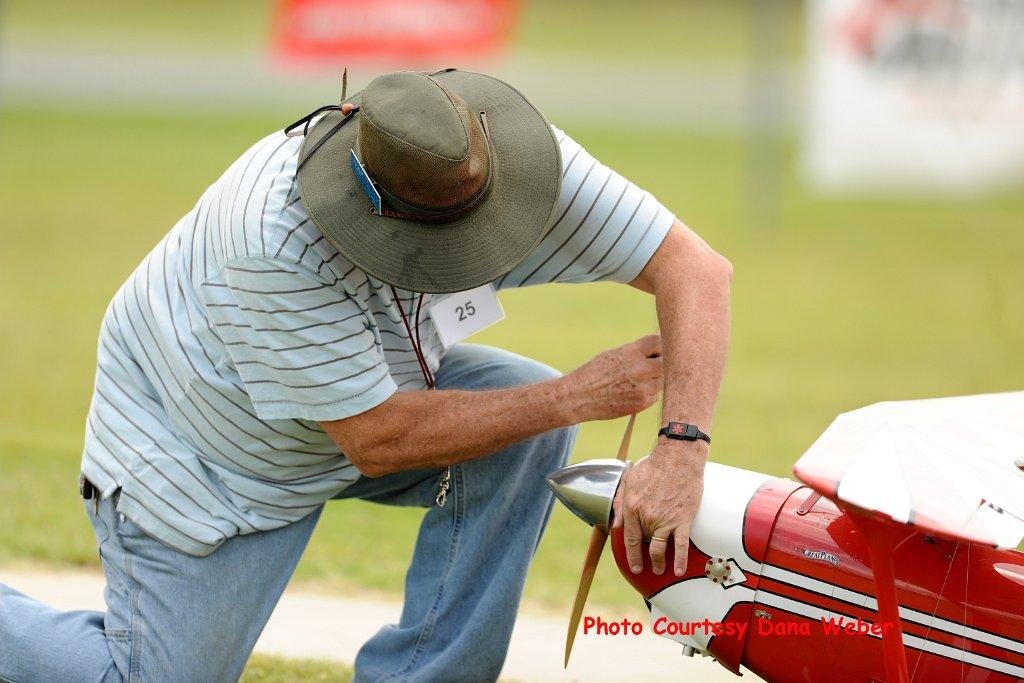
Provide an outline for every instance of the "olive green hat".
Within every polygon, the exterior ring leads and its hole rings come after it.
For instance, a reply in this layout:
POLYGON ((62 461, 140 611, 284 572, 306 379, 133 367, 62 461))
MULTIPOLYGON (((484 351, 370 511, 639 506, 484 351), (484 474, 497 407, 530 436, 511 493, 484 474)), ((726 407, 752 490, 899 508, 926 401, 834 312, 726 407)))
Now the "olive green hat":
POLYGON ((559 195, 561 175, 560 148, 546 119, 521 93, 501 80, 481 74, 451 69, 431 74, 408 71, 391 72, 374 79, 365 90, 344 101, 357 107, 346 116, 335 105, 310 128, 308 116, 288 128, 304 123, 308 128, 299 156, 297 176, 300 195, 314 224, 341 254, 372 277, 405 290, 428 293, 460 292, 494 281, 522 262, 546 234, 559 195))

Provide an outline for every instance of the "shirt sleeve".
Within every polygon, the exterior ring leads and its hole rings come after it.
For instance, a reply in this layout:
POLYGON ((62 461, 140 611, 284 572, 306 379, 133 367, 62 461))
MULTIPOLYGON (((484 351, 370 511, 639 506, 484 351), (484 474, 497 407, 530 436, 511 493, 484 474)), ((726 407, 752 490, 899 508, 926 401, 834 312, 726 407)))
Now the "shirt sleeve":
POLYGON ((397 390, 383 355, 381 345, 360 305, 339 288, 294 264, 262 257, 234 260, 202 284, 201 294, 213 328, 224 343, 229 358, 252 401, 258 417, 264 420, 293 418, 320 421, 340 419, 364 412, 383 402, 397 390))
POLYGON ((627 283, 636 278, 655 252, 675 220, 675 216, 651 195, 595 159, 580 145, 558 128, 553 128, 559 142, 563 167, 561 191, 551 228, 536 249, 516 268, 496 282, 498 289, 554 282, 588 282, 606 280, 627 283))

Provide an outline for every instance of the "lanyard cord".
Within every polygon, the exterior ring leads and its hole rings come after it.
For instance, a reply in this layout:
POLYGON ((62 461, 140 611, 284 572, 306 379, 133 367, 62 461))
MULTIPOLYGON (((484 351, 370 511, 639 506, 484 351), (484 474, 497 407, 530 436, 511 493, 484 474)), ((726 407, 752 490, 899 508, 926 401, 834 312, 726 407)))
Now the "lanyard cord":
MULTIPOLYGON (((414 330, 410 324, 397 293, 393 286, 389 286, 393 299, 399 311, 418 362, 428 390, 433 390, 435 385, 433 376, 429 369, 420 341, 419 328, 420 318, 424 296, 421 292, 418 298, 414 315, 414 330)), ((451 466, 446 466, 439 482, 438 491, 434 501, 440 507, 445 507, 447 495, 451 485, 451 466)))
POLYGON ((390 290, 401 317, 420 367, 420 369, 428 389, 434 389, 434 381, 432 373, 430 371, 421 347, 419 339, 419 329, 420 313, 424 296, 420 293, 415 315, 415 332, 412 328, 407 317, 397 293, 393 286, 390 286, 390 290))
POLYGON ((414 327, 415 331, 415 346, 420 350, 420 355, 423 359, 424 366, 427 368, 428 374, 430 376, 429 387, 434 389, 434 381, 432 373, 429 372, 429 368, 426 363, 426 359, 420 339, 420 317, 424 296, 421 292, 418 298, 416 307, 414 327))

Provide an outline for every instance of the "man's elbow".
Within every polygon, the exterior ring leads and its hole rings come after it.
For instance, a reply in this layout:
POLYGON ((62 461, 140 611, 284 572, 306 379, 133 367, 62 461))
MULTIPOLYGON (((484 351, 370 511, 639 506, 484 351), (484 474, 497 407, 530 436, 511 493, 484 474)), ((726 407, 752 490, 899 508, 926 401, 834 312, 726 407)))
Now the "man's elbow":
POLYGON ((363 449, 346 451, 345 455, 348 459, 365 478, 378 478, 397 471, 391 459, 387 457, 385 453, 374 447, 368 447, 363 449))
POLYGON ((674 289, 681 285, 691 288, 711 289, 729 292, 734 268, 728 259, 714 250, 697 234, 681 223, 677 221, 663 242, 651 264, 651 282, 656 290, 662 283, 674 289))
MULTIPOLYGON (((346 458, 354 465, 361 475, 370 478, 377 478, 396 471, 394 466, 395 460, 393 456, 394 446, 387 435, 380 434, 379 430, 373 430, 371 424, 350 424, 343 428, 340 421, 331 423, 320 423, 327 433, 337 445, 346 458)), ((344 422, 351 422, 351 418, 344 422)))
MULTIPOLYGON (((733 266, 728 259, 711 248, 701 239, 684 240, 674 255, 674 262, 670 270, 676 277, 671 279, 682 278, 688 281, 687 286, 707 292, 721 292, 729 294, 733 274, 733 266)), ((678 284, 678 279, 673 285, 678 284)))
POLYGON ((376 478, 397 472, 402 470, 403 450, 407 446, 403 441, 401 434, 390 430, 382 430, 378 429, 360 435, 346 440, 346 444, 342 451, 363 476, 370 478, 376 478))
POLYGON ((706 267, 709 272, 709 277, 723 288, 728 291, 731 285, 733 274, 733 265, 727 258, 711 250, 709 259, 710 263, 706 267))

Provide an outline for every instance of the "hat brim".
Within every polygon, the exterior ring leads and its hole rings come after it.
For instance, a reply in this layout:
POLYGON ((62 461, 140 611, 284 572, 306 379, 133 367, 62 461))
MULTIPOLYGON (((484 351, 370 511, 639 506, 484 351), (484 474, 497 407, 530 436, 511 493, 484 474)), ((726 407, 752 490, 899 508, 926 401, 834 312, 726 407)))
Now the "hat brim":
MULTIPOLYGON (((558 141, 544 116, 516 89, 493 77, 465 71, 445 71, 432 76, 463 98, 472 112, 485 111, 491 134, 494 174, 486 197, 469 214, 447 223, 428 223, 371 214, 371 205, 349 163, 350 149, 354 148, 359 123, 351 121, 335 130, 344 117, 336 110, 326 114, 310 129, 300 151, 297 178, 300 195, 314 224, 331 244, 352 263, 380 281, 413 292, 444 293, 468 290, 496 280, 522 262, 546 234, 561 188, 561 164, 558 141)), ((359 105, 359 93, 346 101, 359 105)))

